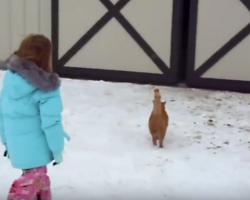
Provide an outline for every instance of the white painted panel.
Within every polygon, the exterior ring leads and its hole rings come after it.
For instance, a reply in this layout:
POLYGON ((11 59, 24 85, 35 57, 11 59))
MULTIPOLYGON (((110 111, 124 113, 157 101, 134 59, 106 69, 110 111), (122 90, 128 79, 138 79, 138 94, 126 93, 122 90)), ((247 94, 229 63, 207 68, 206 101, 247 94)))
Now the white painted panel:
POLYGON ((235 80, 250 81, 250 36, 246 38, 225 56, 220 60, 201 77, 207 78, 226 79, 231 80, 235 80))
POLYGON ((40 14, 39 21, 40 26, 39 27, 39 33, 43 34, 49 38, 51 39, 51 33, 52 35, 51 26, 51 0, 36 0, 39 1, 40 12, 38 13, 40 14))
POLYGON ((10 22, 11 26, 11 41, 12 39, 11 48, 11 52, 16 51, 21 41, 25 36, 25 26, 26 28, 25 19, 25 4, 25 0, 10 0, 11 4, 10 6, 11 8, 11 18, 10 22))
POLYGON ((39 14, 40 10, 39 5, 39 1, 35 0, 24 0, 24 24, 25 28, 24 29, 25 31, 24 35, 27 35, 29 33, 39 33, 39 16, 40 18, 39 14))
POLYGON ((92 0, 60 0, 59 3, 59 57, 63 56, 80 38, 83 35, 107 12, 107 10, 100 1, 92 0))
POLYGON ((250 22, 250 13, 240 1, 236 0, 199 0, 198 19, 197 34, 196 55, 196 59, 195 70, 202 64, 231 38, 235 35, 245 26, 250 22))
POLYGON ((87 43, 85 47, 78 52, 65 66, 92 68, 101 69, 116 70, 138 72, 152 73, 159 74, 163 74, 150 59, 141 49, 128 34, 118 22, 113 18, 94 38, 87 43))
POLYGON ((7 56, 8 57, 11 50, 11 38, 10 21, 10 0, 0 0, 0 61, 6 60, 7 56))
POLYGON ((120 0, 111 0, 112 3, 115 4, 120 0))
POLYGON ((26 36, 31 33, 40 33, 45 35, 51 39, 51 0, 0 0, 0 61, 5 59, 12 53, 17 49, 22 39, 26 36))
MULTIPOLYGON (((106 25, 66 64, 66 66, 88 68, 103 69, 127 71, 163 74, 158 68, 120 24, 114 19, 113 19, 106 25)), ((170 62, 171 36, 172 28, 172 16, 173 0, 164 0, 135 0, 129 2, 122 10, 121 12, 125 17, 168 66, 170 62)), ((107 12, 106 8, 99 1, 87 0, 74 0, 70 1, 66 0, 60 0, 59 37, 59 55, 60 57, 71 48, 73 44, 107 12)), ((113 0, 112 3, 116 3, 118 1, 113 0)))
POLYGON ((172 21, 172 14, 173 0, 135 0, 129 2, 124 8, 121 12, 125 17, 153 49, 158 55, 164 61, 166 65, 170 66, 171 43, 172 21))

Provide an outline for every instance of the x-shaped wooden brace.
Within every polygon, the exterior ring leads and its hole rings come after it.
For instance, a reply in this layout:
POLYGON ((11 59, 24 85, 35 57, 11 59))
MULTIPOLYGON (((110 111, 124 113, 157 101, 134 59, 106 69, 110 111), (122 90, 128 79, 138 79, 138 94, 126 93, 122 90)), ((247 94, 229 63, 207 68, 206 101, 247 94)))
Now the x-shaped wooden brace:
MULTIPOLYGON (((229 52, 242 41, 248 36, 250 35, 250 22, 233 37, 224 45, 207 60, 194 72, 197 77, 200 77, 216 63, 224 56, 229 52)), ((239 0, 249 11, 250 13, 250 0, 239 0)))
POLYGON ((116 19, 127 32, 135 41, 149 57, 163 73, 163 74, 167 74, 169 70, 168 66, 162 60, 150 46, 133 27, 120 12, 121 10, 130 0, 121 0, 114 5, 110 0, 99 0, 108 10, 108 12, 101 17, 100 20, 95 23, 92 28, 91 28, 62 56, 58 62, 58 65, 63 66, 70 60, 72 56, 76 54, 88 41, 94 37, 96 33, 100 31, 114 16, 116 19))

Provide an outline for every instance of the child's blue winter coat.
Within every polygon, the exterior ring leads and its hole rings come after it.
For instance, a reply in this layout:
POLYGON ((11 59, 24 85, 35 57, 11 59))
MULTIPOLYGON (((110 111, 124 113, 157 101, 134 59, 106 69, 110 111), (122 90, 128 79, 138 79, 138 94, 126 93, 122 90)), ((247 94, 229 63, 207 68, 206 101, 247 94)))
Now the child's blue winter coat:
POLYGON ((61 122, 62 103, 59 89, 60 85, 60 81, 57 75, 52 73, 48 73, 38 67, 32 62, 20 58, 14 54, 7 62, 7 71, 3 83, 3 88, 1 93, 0 106, 0 134, 2 143, 6 146, 13 167, 20 169, 28 169, 48 165, 53 159, 53 153, 62 153, 64 146, 64 137, 68 138, 63 129, 61 122))

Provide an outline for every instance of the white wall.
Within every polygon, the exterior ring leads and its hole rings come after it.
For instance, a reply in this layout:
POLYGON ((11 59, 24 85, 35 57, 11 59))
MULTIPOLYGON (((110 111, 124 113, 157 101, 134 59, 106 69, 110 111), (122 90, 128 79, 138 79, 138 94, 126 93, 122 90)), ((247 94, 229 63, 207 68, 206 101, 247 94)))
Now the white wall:
POLYGON ((21 40, 27 35, 31 33, 40 33, 45 35, 51 39, 51 0, 0 0, 0 61, 6 59, 11 53, 17 49, 19 45, 21 40))

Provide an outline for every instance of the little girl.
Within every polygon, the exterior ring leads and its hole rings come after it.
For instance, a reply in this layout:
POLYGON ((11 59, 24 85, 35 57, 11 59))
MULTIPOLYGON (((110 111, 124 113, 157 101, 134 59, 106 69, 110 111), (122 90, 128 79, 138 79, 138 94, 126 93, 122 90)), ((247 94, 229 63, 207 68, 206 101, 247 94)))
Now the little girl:
POLYGON ((69 140, 69 136, 64 132, 61 121, 62 103, 59 89, 60 87, 60 80, 57 74, 52 73, 50 63, 52 47, 50 40, 42 35, 30 35, 22 41, 17 51, 7 59, 6 64, 7 70, 3 82, 3 88, 1 92, 0 107, 0 134, 2 143, 6 148, 5 154, 10 160, 13 167, 24 171, 19 179, 14 181, 9 192, 8 200, 32 200, 36 199, 47 200, 51 200, 50 180, 47 174, 47 170, 46 166, 54 160, 54 164, 59 164, 63 161, 62 152, 64 148, 64 137, 69 140))

